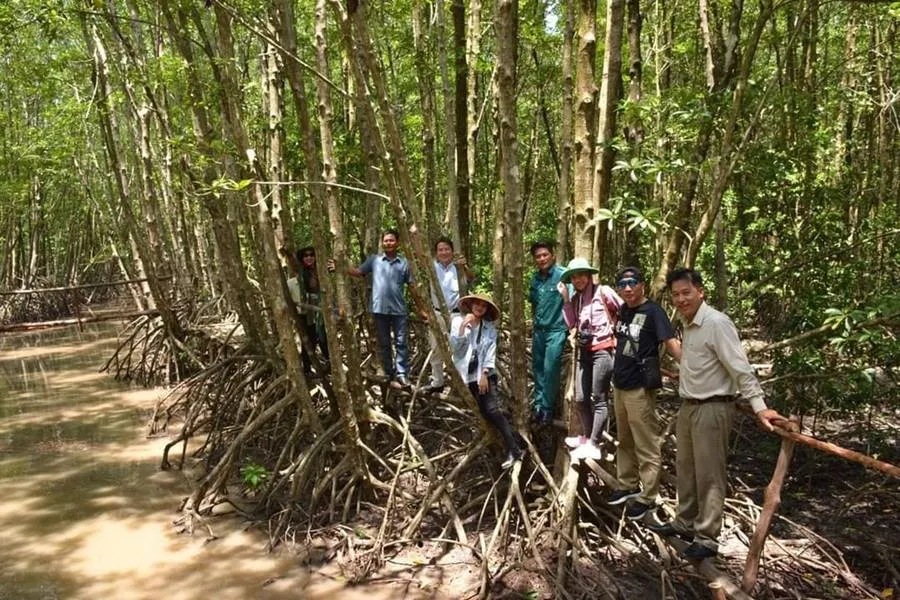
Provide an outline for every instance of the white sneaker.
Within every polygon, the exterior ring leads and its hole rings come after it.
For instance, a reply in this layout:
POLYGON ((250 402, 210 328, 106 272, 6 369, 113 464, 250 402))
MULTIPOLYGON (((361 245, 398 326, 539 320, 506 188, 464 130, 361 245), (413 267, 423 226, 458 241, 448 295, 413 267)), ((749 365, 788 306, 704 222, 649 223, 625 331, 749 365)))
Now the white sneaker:
POLYGON ((587 442, 576 449, 571 453, 572 458, 580 460, 589 459, 596 461, 602 460, 603 456, 601 449, 596 446, 591 442, 587 442))
POLYGON ((566 437, 564 441, 567 447, 571 449, 575 449, 587 443, 587 438, 582 435, 574 436, 566 437))

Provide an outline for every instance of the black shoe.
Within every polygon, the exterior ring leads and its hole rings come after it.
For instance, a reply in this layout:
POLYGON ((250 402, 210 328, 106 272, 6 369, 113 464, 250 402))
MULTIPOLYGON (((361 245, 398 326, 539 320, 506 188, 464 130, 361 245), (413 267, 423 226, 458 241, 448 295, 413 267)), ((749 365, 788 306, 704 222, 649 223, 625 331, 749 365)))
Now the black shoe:
POLYGON ((421 387, 421 391, 425 393, 438 393, 442 392, 444 388, 444 384, 439 384, 429 383, 428 385, 421 387))
POLYGON ((639 501, 635 501, 625 510, 625 516, 630 520, 637 521, 641 519, 651 510, 652 506, 639 501))
POLYGON ((538 409, 533 416, 536 426, 543 427, 552 424, 552 416, 550 412, 546 410, 542 409, 538 409))
POLYGON ((711 549, 695 542, 680 552, 680 556, 686 559, 693 560, 702 560, 717 556, 717 551, 711 549))
POLYGON ((648 529, 664 537, 677 537, 688 542, 693 542, 694 538, 693 534, 689 532, 684 532, 677 529, 675 527, 671 522, 656 525, 658 524, 652 524, 647 526, 648 529))
POLYGON ((640 495, 640 489, 629 489, 627 490, 617 490, 612 492, 608 501, 606 503, 613 506, 621 504, 632 498, 634 498, 640 495))

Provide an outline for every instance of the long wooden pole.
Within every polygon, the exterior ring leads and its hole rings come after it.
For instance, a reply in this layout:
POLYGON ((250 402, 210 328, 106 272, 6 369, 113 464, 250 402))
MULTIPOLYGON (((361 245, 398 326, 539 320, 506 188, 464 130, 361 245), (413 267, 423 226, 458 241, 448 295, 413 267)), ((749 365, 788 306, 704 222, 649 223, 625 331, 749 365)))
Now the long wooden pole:
MULTIPOLYGON (((860 464, 868 468, 879 471, 896 478, 900 479, 900 467, 873 458, 864 454, 850 450, 829 442, 824 442, 813 437, 798 433, 790 430, 790 421, 778 419, 774 421, 774 433, 784 438, 815 448, 819 450, 860 464)), ((749 414, 754 414, 748 404, 740 403, 737 408, 749 414)))

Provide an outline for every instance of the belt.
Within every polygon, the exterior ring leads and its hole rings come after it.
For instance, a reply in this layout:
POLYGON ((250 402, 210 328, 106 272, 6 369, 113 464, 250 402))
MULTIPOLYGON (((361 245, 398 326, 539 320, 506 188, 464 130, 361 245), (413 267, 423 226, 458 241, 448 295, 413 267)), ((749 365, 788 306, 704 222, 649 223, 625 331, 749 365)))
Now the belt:
MULTIPOLYGON (((459 308, 455 308, 449 311, 452 314, 456 313, 460 313, 460 312, 459 308)), ((440 307, 433 307, 434 311, 438 312, 442 311, 440 307)))
POLYGON ((717 395, 701 399, 682 397, 681 400, 686 403, 697 405, 720 402, 733 402, 737 399, 735 395, 717 395))

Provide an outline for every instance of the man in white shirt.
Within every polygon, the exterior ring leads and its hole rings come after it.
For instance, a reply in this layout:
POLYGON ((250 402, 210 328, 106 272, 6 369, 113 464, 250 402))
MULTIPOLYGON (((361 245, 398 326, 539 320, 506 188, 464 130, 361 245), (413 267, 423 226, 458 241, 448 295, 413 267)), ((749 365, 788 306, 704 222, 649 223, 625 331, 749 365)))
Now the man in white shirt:
MULTIPOLYGON (((452 240, 446 236, 442 236, 434 243, 434 253, 435 259, 433 263, 441 293, 452 316, 459 313, 460 283, 461 275, 471 282, 471 273, 469 272, 466 259, 461 257, 454 261, 454 246, 452 240)), ((437 341, 429 328, 429 343, 431 350, 431 357, 430 361, 432 373, 430 381, 422 391, 435 393, 443 390, 444 382, 443 362, 437 350, 437 341)), ((436 290, 432 290, 431 297, 433 312, 443 331, 447 331, 441 312, 440 301, 436 290)), ((426 313, 422 316, 426 320, 431 317, 426 313)))
POLYGON ((684 325, 679 374, 679 395, 682 401, 676 421, 676 459, 678 506, 674 522, 650 528, 665 536, 676 535, 693 542, 681 553, 684 558, 696 560, 714 557, 718 550, 718 536, 721 530, 724 501, 727 494, 727 459, 730 432, 735 412, 735 400, 737 392, 750 403, 760 422, 770 432, 773 428, 773 420, 785 419, 775 411, 766 407, 762 390, 742 347, 737 330, 729 317, 705 303, 705 292, 700 274, 692 269, 677 268, 667 276, 667 285, 684 325))

